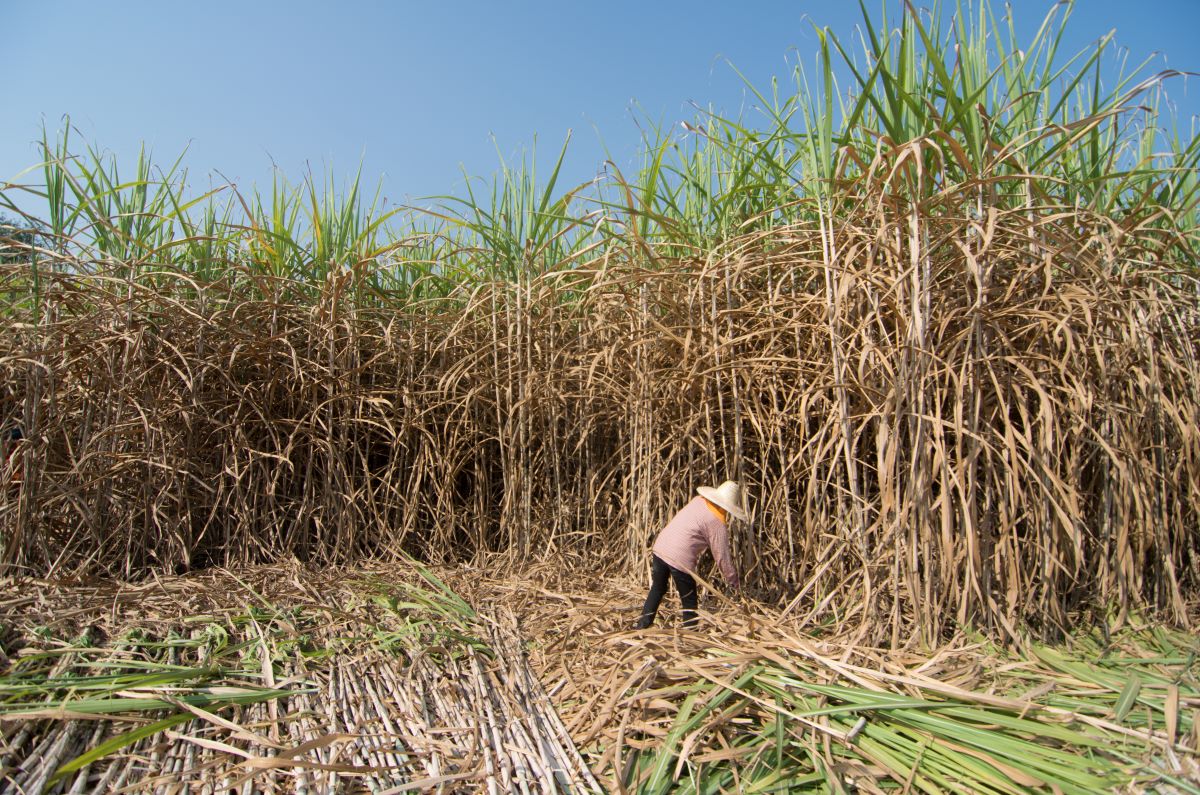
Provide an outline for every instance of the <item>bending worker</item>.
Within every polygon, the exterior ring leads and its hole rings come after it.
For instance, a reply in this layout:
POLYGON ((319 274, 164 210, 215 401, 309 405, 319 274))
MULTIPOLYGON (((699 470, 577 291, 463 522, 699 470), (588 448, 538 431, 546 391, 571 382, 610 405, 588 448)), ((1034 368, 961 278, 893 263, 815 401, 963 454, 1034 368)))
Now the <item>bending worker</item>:
POLYGON ((729 585, 736 591, 740 586, 738 573, 731 559, 728 527, 730 516, 744 521, 748 518, 743 508, 740 485, 733 481, 726 481, 717 488, 702 486, 697 488, 698 495, 682 508, 658 535, 652 550, 651 587, 637 626, 641 630, 653 624, 659 605, 668 588, 668 578, 672 579, 680 596, 684 627, 693 628, 696 623, 697 590, 694 574, 698 559, 706 549, 711 549, 715 562, 729 585))

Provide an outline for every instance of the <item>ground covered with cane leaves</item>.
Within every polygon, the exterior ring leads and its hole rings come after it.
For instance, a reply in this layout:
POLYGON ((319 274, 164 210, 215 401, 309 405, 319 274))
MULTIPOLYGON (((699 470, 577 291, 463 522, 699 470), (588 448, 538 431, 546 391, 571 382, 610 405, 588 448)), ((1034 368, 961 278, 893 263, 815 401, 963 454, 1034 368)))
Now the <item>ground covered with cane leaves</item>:
POLYGON ((1007 650, 962 633, 933 648, 873 649, 853 622, 754 601, 732 602, 710 594, 701 631, 683 632, 669 603, 654 630, 632 631, 643 582, 533 567, 518 575, 464 567, 431 570, 412 563, 345 570, 309 569, 296 563, 125 583, 5 580, 0 586, 4 660, 0 681, 1 789, 6 792, 583 792, 794 792, 1200 792, 1196 716, 1200 706, 1200 641, 1186 633, 1141 626, 1136 619, 1086 629, 1054 646, 1029 641, 1007 650))
POLYGON ((4 608, 8 657, 0 687, 0 715, 4 733, 3 792, 350 792, 571 790, 598 788, 520 650, 511 618, 474 610, 420 566, 373 572, 312 572, 292 566, 148 581, 140 585, 6 582, 4 608))

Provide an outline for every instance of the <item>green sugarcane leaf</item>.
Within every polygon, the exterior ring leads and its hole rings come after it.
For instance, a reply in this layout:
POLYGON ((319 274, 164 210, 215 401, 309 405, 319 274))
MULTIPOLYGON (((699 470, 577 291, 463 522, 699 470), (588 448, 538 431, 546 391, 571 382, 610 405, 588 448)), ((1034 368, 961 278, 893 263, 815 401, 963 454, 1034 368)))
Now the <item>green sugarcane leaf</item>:
POLYGON ((1140 677, 1135 673, 1131 673, 1125 686, 1121 692, 1114 708, 1114 716, 1118 722, 1123 722, 1136 702, 1138 696, 1142 685, 1140 677))
POLYGON ((192 719, 193 715, 187 712, 182 712, 140 727, 112 738, 59 767, 49 783, 57 782, 70 773, 77 771, 93 762, 132 744, 143 738, 192 719))

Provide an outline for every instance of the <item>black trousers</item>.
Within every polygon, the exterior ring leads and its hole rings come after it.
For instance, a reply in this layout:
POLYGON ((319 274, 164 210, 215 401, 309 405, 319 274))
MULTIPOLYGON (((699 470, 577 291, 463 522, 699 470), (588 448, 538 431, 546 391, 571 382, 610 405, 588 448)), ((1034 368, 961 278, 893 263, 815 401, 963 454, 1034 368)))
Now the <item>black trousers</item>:
POLYGON ((668 588, 668 579, 673 579, 681 600, 684 627, 693 628, 696 624, 697 590, 694 578, 688 573, 670 566, 656 555, 652 555, 652 579, 650 591, 644 604, 641 616, 637 626, 643 629, 648 627, 653 623, 659 606, 668 588))

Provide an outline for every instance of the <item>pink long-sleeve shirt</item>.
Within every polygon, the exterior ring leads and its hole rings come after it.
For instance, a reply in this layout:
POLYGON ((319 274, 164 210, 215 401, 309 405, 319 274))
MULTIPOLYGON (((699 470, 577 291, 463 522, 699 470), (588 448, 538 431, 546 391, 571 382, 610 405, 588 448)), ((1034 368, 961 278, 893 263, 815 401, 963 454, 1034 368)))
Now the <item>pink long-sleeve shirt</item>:
POLYGON ((681 509, 659 534, 653 546, 653 553, 670 566, 694 574, 698 559, 705 549, 711 549, 715 561, 726 581, 736 590, 739 586, 739 576, 731 558, 728 526, 712 512, 703 497, 697 496, 681 509))

